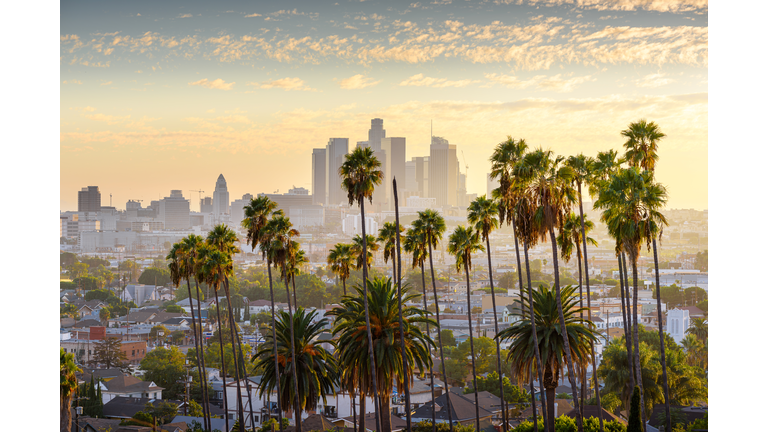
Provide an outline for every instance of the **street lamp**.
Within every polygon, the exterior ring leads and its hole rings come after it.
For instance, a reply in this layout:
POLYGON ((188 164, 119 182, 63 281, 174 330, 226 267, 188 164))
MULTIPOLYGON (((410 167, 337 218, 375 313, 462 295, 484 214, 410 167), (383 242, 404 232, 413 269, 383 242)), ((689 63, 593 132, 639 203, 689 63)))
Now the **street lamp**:
POLYGON ((84 409, 80 406, 77 406, 75 409, 75 419, 76 431, 79 432, 80 432, 79 423, 79 416, 82 415, 82 410, 84 409))

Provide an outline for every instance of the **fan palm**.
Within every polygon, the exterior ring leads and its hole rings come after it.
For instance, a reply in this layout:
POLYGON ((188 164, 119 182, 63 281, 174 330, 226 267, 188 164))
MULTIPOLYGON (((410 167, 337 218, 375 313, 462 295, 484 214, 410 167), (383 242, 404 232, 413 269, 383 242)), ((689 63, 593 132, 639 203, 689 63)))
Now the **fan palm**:
POLYGON ((300 248, 300 244, 295 241, 291 241, 289 244, 286 263, 287 273, 288 277, 290 278, 293 290, 294 304, 294 308, 298 307, 295 282, 295 278, 300 272, 301 267, 308 262, 304 251, 300 248))
MULTIPOLYGON (((292 318, 288 313, 281 311, 276 322, 276 339, 271 335, 267 335, 264 342, 253 356, 254 370, 263 370, 262 379, 258 386, 259 396, 263 398, 264 394, 276 391, 283 407, 290 407, 296 414, 296 418, 300 420, 302 412, 315 410, 320 400, 327 404, 327 397, 336 395, 335 387, 339 385, 338 364, 333 355, 317 343, 317 339, 329 324, 329 320, 324 318, 317 321, 317 312, 298 307, 292 318), (292 345, 299 354, 295 363, 292 363, 292 345), (293 320, 294 340, 292 344, 289 320, 293 320), (278 351, 278 369, 275 369, 274 350, 278 351), (297 374, 289 373, 294 364, 297 374), (296 375, 298 379, 296 386, 291 382, 296 375), (298 387, 298 398, 295 391, 298 387)), ((328 341, 331 345, 335 345, 335 341, 328 341)))
MULTIPOLYGON (((436 211, 431 209, 418 212, 418 217, 412 224, 413 229, 417 236, 416 239, 426 244, 429 260, 434 300, 436 308, 438 342, 440 347, 441 363, 443 371, 443 378, 446 389, 446 394, 448 405, 451 406, 450 392, 448 388, 448 383, 445 371, 445 360, 441 335, 438 299, 436 289, 436 280, 434 270, 432 249, 437 247, 443 236, 446 230, 444 218, 436 211)), ((448 410, 450 432, 453 432, 453 427, 452 410, 448 410)), ((436 422, 433 420, 433 430, 436 430, 436 422)), ((433 419, 435 418, 434 405, 433 403, 433 419)))
POLYGON ((363 269, 363 263, 365 263, 366 271, 373 265, 373 252, 379 251, 379 246, 376 239, 373 235, 367 234, 365 243, 360 235, 355 235, 352 239, 352 246, 351 251, 356 261, 355 267, 359 270, 363 269), (366 253, 363 253, 364 249, 364 242, 366 253))
MULTIPOLYGON (((347 190, 349 205, 359 204, 360 208, 362 238, 362 253, 360 257, 368 258, 367 242, 368 238, 365 229, 365 213, 364 204, 366 197, 371 203, 375 187, 382 182, 384 175, 380 169, 381 163, 374 155, 370 147, 358 147, 351 153, 345 156, 345 161, 339 169, 339 174, 342 179, 342 189, 347 190)), ((368 271, 367 265, 362 265, 363 271, 363 285, 366 322, 370 362, 370 366, 373 376, 372 383, 374 400, 378 397, 375 362, 373 352, 373 346, 368 307, 368 298, 367 294, 368 284, 368 271)), ((376 430, 381 430, 381 421, 377 403, 375 405, 376 430)), ((361 430, 364 431, 364 415, 361 415, 361 430)))
POLYGON ((71 429, 71 406, 73 398, 73 393, 78 389, 78 382, 75 374, 83 371, 74 363, 74 354, 65 352, 63 348, 60 348, 60 432, 69 432, 71 429))
MULTIPOLYGON (((470 279, 469 270, 472 266, 471 259, 471 255, 477 252, 484 251, 480 238, 480 232, 472 229, 472 227, 466 228, 460 224, 449 237, 448 252, 455 257, 457 272, 463 266, 466 274, 467 286, 467 310, 470 339, 470 347, 472 368, 473 384, 473 388, 477 389, 477 378, 476 374, 475 359, 472 324, 470 279)), ((475 389, 476 431, 480 431, 479 422, 479 402, 478 393, 475 389)))
MULTIPOLYGON (((532 292, 528 254, 528 248, 536 244, 537 238, 533 233, 533 225, 530 220, 529 203, 522 179, 514 175, 516 166, 520 163, 526 152, 528 147, 524 139, 515 140, 509 135, 507 140, 497 145, 490 159, 491 165, 491 177, 499 181, 500 186, 493 190, 493 198, 498 201, 499 215, 500 222, 513 227, 521 302, 523 297, 523 289, 522 266, 519 249, 518 238, 523 239, 524 253, 528 279, 528 288, 529 304, 532 304, 531 290, 532 292)), ((542 403, 546 404, 546 397, 543 385, 543 373, 538 349, 536 345, 535 350, 537 370, 542 398, 542 403)), ((536 410, 535 395, 532 376, 530 382, 533 414, 536 418, 536 410)), ((543 421, 546 430, 548 426, 546 412, 542 412, 543 421)), ((532 321, 533 334, 536 335, 535 321, 532 321)), ((538 423, 534 421, 534 431, 538 432, 538 423)))
MULTIPOLYGON (((616 394, 623 402, 625 409, 629 407, 629 401, 632 395, 632 389, 629 385, 629 375, 634 374, 633 369, 627 362, 626 350, 624 342, 620 337, 610 341, 604 349, 600 367, 598 368, 597 375, 603 382, 605 392, 616 394)), ((661 374, 661 368, 658 358, 654 356, 650 347, 645 343, 640 343, 638 362, 642 371, 642 384, 645 389, 646 397, 644 404, 640 404, 645 411, 651 409, 655 401, 661 401, 662 394, 658 381, 661 374)))
MULTIPOLYGON (((390 258, 392 258, 393 266, 393 280, 397 280, 397 269, 395 260, 396 250, 396 238, 398 233, 397 225, 393 222, 385 222, 379 232, 379 234, 376 240, 383 245, 384 259, 386 264, 390 258)), ((404 229, 401 225, 398 232, 403 233, 404 229)))
MULTIPOLYGON (((575 174, 572 169, 562 163, 564 159, 560 156, 554 157, 552 152, 539 149, 525 155, 521 161, 515 168, 515 174, 523 179, 534 207, 532 227, 536 229, 541 239, 545 239, 548 232, 552 249, 552 261, 554 269, 555 287, 557 293, 558 303, 560 303, 560 285, 556 238, 554 232, 555 227, 562 229, 565 218, 575 200, 575 191, 569 186, 575 174)), ((578 401, 575 380, 575 372, 568 347, 569 342, 567 337, 564 341, 566 348, 565 352, 568 366, 568 375, 572 390, 574 405, 578 413, 576 420, 579 432, 583 431, 581 406, 578 401)), ((561 330, 565 333, 565 321, 561 310, 561 330)))
MULTIPOLYGON (((361 395, 374 396, 375 405, 381 404, 382 431, 391 432, 390 414, 390 394, 395 381, 399 392, 403 392, 403 383, 407 380, 412 383, 416 368, 421 373, 431 369, 432 361, 428 350, 434 343, 429 336, 421 331, 417 324, 437 324, 429 316, 429 312, 413 307, 406 307, 402 309, 403 328, 399 324, 399 300, 396 287, 392 283, 391 278, 379 278, 368 281, 368 289, 364 290, 359 286, 354 286, 357 296, 347 296, 342 299, 340 307, 335 308, 328 313, 336 318, 333 334, 338 337, 338 355, 342 386, 352 391, 358 389, 361 395), (369 319, 372 324, 373 344, 369 346, 365 328, 365 291, 367 291, 369 310, 369 319), (372 371, 368 360, 368 351, 373 351, 377 360, 372 371), (403 331, 406 349, 404 354, 398 339, 403 331), (378 398, 372 393, 375 381, 380 392, 378 398), (403 370, 403 355, 407 360, 408 370, 403 370)), ((406 303, 417 297, 406 287, 403 292, 402 302, 406 303)), ((362 397, 361 406, 366 400, 362 397)), ((361 413, 366 412, 363 405, 361 413)), ((362 424, 361 431, 365 430, 362 424)))
POLYGON ((510 341, 507 360, 513 364, 516 378, 521 381, 529 381, 533 364, 536 360, 534 351, 537 346, 542 359, 541 363, 544 370, 544 384, 547 394, 546 398, 549 426, 549 430, 554 431, 555 414, 554 409, 555 392, 563 369, 566 364, 568 355, 579 365, 587 365, 589 361, 591 344, 597 340, 597 333, 589 322, 579 317, 582 312, 573 286, 563 287, 558 294, 556 287, 549 288, 542 285, 532 293, 532 304, 524 298, 524 306, 532 310, 537 332, 534 337, 530 316, 514 323, 508 328, 501 331, 496 337, 500 341, 510 341), (566 321, 565 331, 562 330, 562 321, 566 321))
MULTIPOLYGON (((469 223, 474 225, 476 232, 480 232, 483 240, 486 242, 490 285, 491 291, 494 322, 494 330, 497 335, 499 331, 497 315, 495 294, 492 269, 491 250, 489 235, 491 231, 499 227, 499 212, 497 203, 483 195, 474 200, 469 206, 467 218, 469 223)), ((497 369, 499 372, 499 377, 500 399, 504 402, 503 375, 501 367, 501 354, 499 340, 496 341, 497 355, 497 369)), ((502 410, 504 430, 506 431, 506 411, 502 410)))
POLYGON ((703 342, 708 339, 708 321, 704 318, 692 318, 689 327, 685 333, 694 335, 698 339, 703 342))
MULTIPOLYGON (((400 329, 400 342, 401 352, 406 352, 405 337, 403 329, 404 325, 402 311, 402 296, 403 292, 402 287, 402 272, 401 249, 401 234, 404 228, 400 225, 398 193, 396 179, 393 179, 393 190, 395 213, 395 221, 394 234, 395 244, 395 254, 397 258, 397 274, 392 277, 396 277, 397 283, 398 315, 398 322, 400 329)), ((411 431, 410 383, 403 377, 403 386, 405 393, 406 425, 406 430, 411 431)), ((401 356, 403 363, 403 370, 406 372, 409 368, 406 356, 401 356)), ((432 361, 431 354, 431 346, 428 350, 429 360, 432 361)), ((393 254, 393 263, 395 258, 393 254)), ((428 331, 426 336, 429 337, 428 331)))
POLYGON ((347 295, 346 286, 346 281, 350 276, 350 270, 353 265, 354 257, 352 251, 352 245, 339 243, 328 253, 327 262, 330 266, 331 270, 341 279, 343 286, 343 292, 345 296, 347 295))

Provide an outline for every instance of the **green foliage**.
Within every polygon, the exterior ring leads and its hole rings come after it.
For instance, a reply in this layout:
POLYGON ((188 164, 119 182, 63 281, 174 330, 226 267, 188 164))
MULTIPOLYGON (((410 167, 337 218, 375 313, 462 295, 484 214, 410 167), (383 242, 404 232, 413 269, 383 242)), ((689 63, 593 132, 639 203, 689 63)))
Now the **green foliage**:
POLYGON ((163 286, 167 285, 171 283, 171 277, 168 268, 163 268, 151 267, 144 270, 138 280, 138 283, 141 284, 163 286))
POLYGON ((83 275, 75 278, 73 278, 73 282, 79 287, 84 290, 93 290, 99 288, 99 281, 96 277, 87 275, 83 275))
POLYGON ((92 417, 101 417, 103 414, 103 403, 99 386, 94 383, 93 377, 92 376, 90 382, 86 382, 81 385, 78 390, 79 394, 79 398, 76 405, 83 407, 83 414, 92 417))
MULTIPOLYGON (((204 348, 204 353, 206 365, 208 367, 221 369, 221 351, 217 336, 215 335, 209 341, 209 345, 204 348)), ((224 353, 224 362, 226 366, 227 376, 234 376, 235 371, 234 358, 234 351, 231 344, 225 338, 224 353)), ((251 348, 249 344, 242 344, 242 354, 246 364, 241 366, 241 370, 247 366, 250 376, 254 365, 250 360, 251 348)), ((187 359, 189 359, 189 364, 196 364, 197 351, 194 347, 187 350, 187 359)), ((229 334, 226 330, 222 336, 229 334)))
POLYGON ((60 266, 64 268, 68 268, 74 264, 78 263, 79 261, 77 257, 78 256, 73 253, 68 252, 64 252, 60 254, 60 266))
POLYGON ((455 338, 452 330, 448 329, 443 329, 445 330, 441 330, 440 335, 443 347, 452 346, 456 346, 457 342, 455 338))
POLYGON ((326 286, 319 277, 311 274, 302 273, 295 277, 297 302, 299 307, 309 308, 311 307, 320 308, 323 301, 324 301, 326 292, 326 286))
MULTIPOLYGON (((526 403, 530 401, 531 395, 525 389, 511 383, 508 377, 505 376, 502 381, 504 388, 504 400, 512 404, 526 403)), ((495 372, 490 372, 487 377, 477 376, 477 386, 479 392, 486 391, 500 398, 499 379, 499 375, 495 372)), ((474 393, 471 380, 468 385, 464 390, 464 394, 474 393)))
POLYGON ((708 428, 708 413, 705 413, 704 417, 696 420, 688 425, 687 429, 687 432, 691 432, 696 429, 705 430, 709 429, 708 428))
MULTIPOLYGON (((497 367, 496 358, 496 345, 492 338, 484 337, 474 337, 475 367, 478 375, 496 371, 497 367)), ((450 357, 469 366, 471 363, 471 353, 470 340, 468 339, 458 346, 456 350, 452 351, 450 357)))
POLYGON ((603 279, 603 284, 610 286, 615 286, 613 287, 619 286, 619 281, 615 279, 605 279, 604 281, 603 279))
MULTIPOLYGON (((505 288, 503 288, 498 286, 494 286, 494 293, 498 295, 499 294, 505 294, 509 291, 505 288)), ((488 294, 491 294, 491 289, 490 287, 486 287, 481 289, 478 291, 482 291, 488 294)))
MULTIPOLYGON (((706 291, 699 287, 690 287, 683 290, 680 286, 674 284, 667 287, 662 286, 660 290, 662 301, 666 303, 668 310, 686 305, 691 306, 709 298, 706 291)), ((653 298, 656 299, 656 292, 654 289, 653 294, 653 298)))
MULTIPOLYGON (((433 423, 427 420, 423 420, 412 426, 413 432, 433 432, 433 423)), ((454 432, 475 432, 474 423, 471 425, 463 425, 455 424, 453 428, 454 432)), ((436 425, 437 432, 450 432, 450 426, 446 422, 441 422, 436 425)))
POLYGON ((151 339, 156 339, 160 337, 159 332, 163 331, 163 335, 162 338, 164 338, 171 335, 169 331, 164 325, 160 324, 161 325, 156 325, 151 328, 150 331, 149 335, 151 339))
POLYGON ((103 267, 108 268, 110 265, 109 261, 98 257, 90 257, 86 256, 80 258, 79 261, 84 264, 88 266, 88 271, 91 272, 99 268, 99 267, 103 267))
POLYGON ((178 414, 178 407, 173 402, 161 402, 155 406, 148 401, 144 409, 145 412, 152 417, 154 417, 159 425, 166 424, 173 420, 178 414))
POLYGON ((708 314, 708 300, 703 300, 696 304, 696 306, 706 314, 708 314))
POLYGON ((697 252, 695 260, 694 268, 703 272, 708 272, 708 249, 703 252, 697 252))
POLYGON ((176 344, 180 344, 184 339, 185 335, 184 331, 180 330, 176 330, 171 333, 171 338, 173 343, 176 344))
MULTIPOLYGON (((281 430, 278 426, 277 419, 271 418, 264 422, 263 421, 261 428, 256 431, 259 432, 272 432, 272 427, 274 424, 276 430, 281 430)), ((282 418, 282 422, 283 428, 287 428, 290 424, 288 418, 282 418)))
POLYGON ((60 281, 60 289, 63 290, 73 290, 77 289, 77 284, 71 281, 60 281))
POLYGON ((117 337, 109 337, 105 339, 94 343, 94 347, 92 359, 92 363, 104 365, 105 368, 108 369, 114 366, 124 366, 128 360, 125 354, 122 350, 122 343, 117 337))
POLYGON ((630 406, 630 410, 628 422, 627 432, 643 432, 643 426, 641 418, 640 397, 640 388, 635 385, 632 395, 630 406))
POLYGON ((120 425, 131 425, 148 427, 152 427, 154 424, 154 420, 153 416, 143 411, 139 411, 130 419, 121 421, 120 425))
POLYGON ((107 289, 94 289, 87 292, 84 297, 85 301, 95 300, 93 299, 100 300, 106 302, 111 298, 113 298, 119 301, 117 297, 111 290, 107 289))
MULTIPOLYGON (((622 406, 621 400, 615 393, 611 392, 607 392, 601 391, 601 404, 602 408, 609 412, 613 413, 622 406)), ((585 405, 597 405, 597 398, 593 396, 593 397, 585 401, 585 405)))
POLYGON ((165 311, 171 313, 182 313, 184 312, 181 306, 180 306, 173 304, 174 305, 170 305, 165 308, 165 311))
MULTIPOLYGON (((555 419, 555 432, 577 432, 577 426, 574 419, 561 415, 555 419)), ((594 417, 584 418, 583 427, 584 432, 600 432, 599 418, 594 417)), ((626 432, 627 430, 623 424, 615 420, 613 421, 604 421, 604 432, 626 432)), ((527 420, 523 422, 518 426, 510 431, 512 432, 534 432, 533 421, 527 420)), ((543 420, 540 417, 538 420, 538 430, 543 432, 544 428, 543 420)))
POLYGON ((162 347, 156 348, 148 352, 140 364, 141 368, 145 371, 144 380, 154 382, 159 386, 164 388, 163 393, 163 399, 179 399, 184 393, 184 387, 183 380, 187 373, 185 369, 185 356, 177 347, 173 346, 167 349, 162 347))
POLYGON ((508 290, 515 288, 519 282, 519 278, 517 276, 517 272, 513 272, 509 271, 510 272, 504 272, 498 279, 498 288, 502 288, 508 290))

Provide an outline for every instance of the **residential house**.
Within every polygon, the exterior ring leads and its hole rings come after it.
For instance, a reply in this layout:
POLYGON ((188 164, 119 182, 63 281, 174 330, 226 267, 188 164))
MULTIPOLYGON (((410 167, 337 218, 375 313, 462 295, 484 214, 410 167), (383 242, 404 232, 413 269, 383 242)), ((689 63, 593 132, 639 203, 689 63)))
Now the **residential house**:
MULTIPOLYGON (((225 419, 221 418, 211 418, 211 429, 223 432, 228 432, 232 431, 235 425, 233 421, 229 422, 230 427, 229 431, 226 430, 226 423, 225 419)), ((189 425, 195 422, 203 424, 203 417, 197 417, 178 415, 172 420, 171 424, 179 423, 182 422, 189 425)))
MULTIPOLYGON (((396 432, 405 430, 407 423, 406 421, 390 413, 391 431, 396 432)), ((364 416, 365 420, 365 428, 367 431, 376 432, 377 428, 376 422, 375 413, 368 413, 364 416)), ((354 428, 354 416, 343 418, 343 428, 354 428)), ((333 423, 341 426, 340 421, 333 423)))
POLYGON ((82 382, 90 382, 91 377, 96 381, 98 381, 102 391, 102 399, 105 404, 113 399, 117 397, 124 397, 162 399, 162 392, 163 388, 150 381, 143 381, 133 376, 124 374, 120 369, 114 368, 110 369, 86 369, 82 374, 82 382))
POLYGON ((153 285, 135 284, 130 284, 125 287, 122 294, 124 301, 132 301, 139 306, 143 304, 148 300, 159 300, 159 287, 153 285))
POLYGON ((157 399, 146 397, 122 397, 118 396, 103 405, 103 414, 105 418, 116 419, 126 419, 131 418, 138 412, 144 410, 147 403, 151 403, 156 407, 160 405, 160 403, 169 402, 181 407, 181 402, 179 401, 157 399))
MULTIPOLYGON (((424 420, 432 421, 432 405, 434 402, 436 409, 435 415, 437 423, 447 423, 449 420, 449 409, 451 412, 451 418, 454 423, 463 425, 474 426, 476 419, 476 407, 474 401, 474 394, 471 399, 468 395, 460 395, 451 391, 450 398, 450 405, 448 402, 448 396, 444 394, 425 404, 414 411, 411 417, 413 422, 418 422, 424 420)), ((480 419, 480 430, 488 432, 497 432, 492 423, 492 419, 493 413, 481 407, 477 407, 480 419)))

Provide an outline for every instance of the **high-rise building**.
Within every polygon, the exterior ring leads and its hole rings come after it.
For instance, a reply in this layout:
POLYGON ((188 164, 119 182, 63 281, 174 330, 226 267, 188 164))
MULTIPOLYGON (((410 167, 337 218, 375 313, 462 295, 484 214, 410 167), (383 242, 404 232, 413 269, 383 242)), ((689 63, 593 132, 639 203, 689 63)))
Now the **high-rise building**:
POLYGON ((250 205, 253 195, 249 193, 245 193, 240 200, 239 199, 232 202, 231 207, 231 220, 234 225, 240 226, 240 222, 245 218, 244 214, 244 207, 250 205))
POLYGON ((326 148, 326 197, 325 206, 335 205, 348 202, 346 193, 342 188, 342 180, 339 174, 339 169, 344 162, 349 150, 349 138, 330 138, 326 148))
POLYGON ((312 186, 313 204, 325 204, 326 188, 326 148, 314 148, 312 154, 312 186))
POLYGON ((403 193, 406 186, 406 139, 403 137, 391 137, 389 138, 382 138, 381 143, 381 150, 384 154, 384 161, 382 161, 385 175, 384 177, 385 187, 380 188, 386 192, 385 198, 383 202, 387 203, 385 209, 394 210, 394 198, 392 190, 392 181, 394 178, 398 179, 399 201, 403 201, 404 194, 403 193))
POLYGON ((412 160, 413 161, 406 161, 405 166, 405 179, 406 177, 405 186, 405 190, 413 193, 418 194, 418 187, 416 179, 416 162, 412 160))
POLYGON ((210 197, 205 197, 200 199, 200 212, 203 213, 213 213, 213 199, 210 197))
POLYGON ((219 216, 225 214, 229 214, 229 194, 226 181, 221 173, 216 182, 215 190, 213 194, 213 207, 214 219, 218 221, 219 216))
POLYGON ((432 137, 432 142, 430 146, 430 160, 429 197, 435 198, 438 207, 447 206, 457 206, 458 175, 458 162, 456 150, 456 145, 450 144, 446 139, 439 137, 432 137))
POLYGON ((425 157, 413 157, 412 160, 415 164, 415 177, 418 194, 421 197, 429 197, 429 156, 425 157))
POLYGON ((459 171, 457 185, 457 205, 461 207, 466 207, 470 204, 467 200, 466 179, 466 175, 460 172, 459 167, 457 163, 457 170, 459 171))
POLYGON ((165 229, 186 229, 190 227, 190 202, 184 198, 181 190, 171 190, 171 195, 159 201, 159 214, 158 219, 163 222, 165 229))
POLYGON ((81 189, 78 193, 78 212, 91 212, 95 213, 101 211, 101 195, 98 186, 89 186, 81 189))
POLYGON ((368 136, 369 137, 368 142, 373 151, 376 152, 381 150, 381 140, 386 137, 386 132, 383 128, 383 119, 377 118, 371 119, 371 128, 369 129, 368 136))
POLYGON ((487 176, 487 192, 486 197, 490 199, 491 197, 492 199, 492 190, 500 187, 500 183, 498 179, 492 179, 490 173, 488 173, 487 176))

